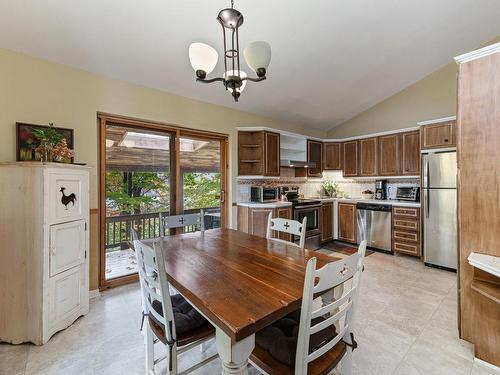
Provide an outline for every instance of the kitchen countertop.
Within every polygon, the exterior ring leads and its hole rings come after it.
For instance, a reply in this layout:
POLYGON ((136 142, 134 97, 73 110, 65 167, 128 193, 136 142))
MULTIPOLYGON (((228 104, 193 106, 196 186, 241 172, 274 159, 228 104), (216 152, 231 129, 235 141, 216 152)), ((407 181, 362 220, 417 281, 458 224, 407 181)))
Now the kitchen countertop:
POLYGON ((382 204, 394 206, 409 207, 420 207, 420 202, 399 201, 397 200, 377 200, 373 199, 353 198, 342 198, 320 197, 311 197, 305 199, 311 199, 318 200, 324 202, 331 202, 335 201, 339 202, 356 203, 363 203, 382 204))
POLYGON ((341 202, 360 203, 382 204, 386 205, 406 207, 420 207, 420 202, 414 202, 394 200, 377 200, 373 199, 351 198, 337 198, 337 201, 341 202))
POLYGON ((237 205, 240 206, 254 208, 277 208, 290 206, 293 204, 290 202, 283 202, 280 201, 276 202, 261 203, 255 202, 238 202, 237 205))

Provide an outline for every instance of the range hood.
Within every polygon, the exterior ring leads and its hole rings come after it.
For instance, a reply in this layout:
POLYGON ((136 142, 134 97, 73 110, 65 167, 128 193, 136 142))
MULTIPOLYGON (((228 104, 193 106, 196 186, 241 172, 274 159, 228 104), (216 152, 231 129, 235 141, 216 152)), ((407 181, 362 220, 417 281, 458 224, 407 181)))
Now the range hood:
POLYGON ((315 168, 317 163, 313 162, 309 162, 294 160, 280 160, 280 166, 283 167, 302 168, 315 168))

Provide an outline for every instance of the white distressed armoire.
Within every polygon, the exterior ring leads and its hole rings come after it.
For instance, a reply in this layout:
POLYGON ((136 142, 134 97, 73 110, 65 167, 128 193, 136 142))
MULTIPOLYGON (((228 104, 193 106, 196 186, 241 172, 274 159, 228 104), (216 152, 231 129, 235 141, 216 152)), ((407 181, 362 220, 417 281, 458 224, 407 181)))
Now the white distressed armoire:
POLYGON ((0 164, 0 341, 12 343, 32 342, 38 345, 46 343, 53 334, 69 326, 79 317, 88 313, 89 305, 89 175, 89 167, 57 163, 18 162, 0 164))

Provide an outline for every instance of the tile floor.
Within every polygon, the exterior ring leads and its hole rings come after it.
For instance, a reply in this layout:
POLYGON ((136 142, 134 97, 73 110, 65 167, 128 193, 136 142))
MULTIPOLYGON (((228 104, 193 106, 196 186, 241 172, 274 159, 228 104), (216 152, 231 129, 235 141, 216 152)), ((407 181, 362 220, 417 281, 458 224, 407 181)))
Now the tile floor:
MULTIPOLYGON (((354 353, 354 374, 385 375, 494 375, 492 371, 473 363, 472 345, 458 339, 456 325, 456 274, 426 267, 417 260, 407 257, 376 253, 366 258, 359 303, 354 328, 359 347, 354 353)), ((134 284, 114 289, 91 301, 90 313, 65 330, 57 334, 44 346, 0 344, 0 374, 18 375, 101 374, 144 374, 144 360, 143 339, 139 332, 140 318, 140 296, 138 284, 134 284)), ((190 362, 215 352, 215 346, 213 342, 203 354, 197 349, 182 355, 180 362, 180 371, 190 362)), ((220 364, 217 360, 194 373, 199 374, 220 374, 220 364)), ((251 375, 259 374, 254 369, 248 368, 251 375)))

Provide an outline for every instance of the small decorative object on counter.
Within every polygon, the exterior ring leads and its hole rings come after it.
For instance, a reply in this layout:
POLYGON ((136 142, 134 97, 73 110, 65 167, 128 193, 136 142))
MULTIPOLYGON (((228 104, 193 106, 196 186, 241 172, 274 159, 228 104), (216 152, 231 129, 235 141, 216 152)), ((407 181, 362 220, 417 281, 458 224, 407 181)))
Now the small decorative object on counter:
POLYGON ((331 197, 337 197, 342 194, 343 194, 339 187, 337 183, 333 182, 334 181, 327 180, 322 183, 322 187, 326 194, 331 197))
POLYGON ((374 195, 374 192, 370 190, 364 190, 361 194, 362 198, 365 199, 373 199, 374 195))

